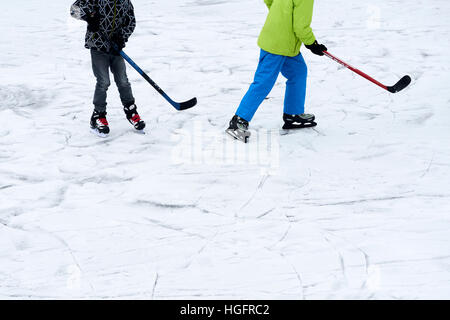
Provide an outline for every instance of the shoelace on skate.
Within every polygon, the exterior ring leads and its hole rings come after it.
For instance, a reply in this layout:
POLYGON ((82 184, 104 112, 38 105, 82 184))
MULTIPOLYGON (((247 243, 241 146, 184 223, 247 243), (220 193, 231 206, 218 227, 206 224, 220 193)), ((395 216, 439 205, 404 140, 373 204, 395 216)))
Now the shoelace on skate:
POLYGON ((107 126, 108 126, 108 122, 106 118, 99 118, 98 120, 102 125, 107 126))
POLYGON ((139 114, 134 114, 131 118, 131 120, 135 123, 137 123, 141 120, 139 114))

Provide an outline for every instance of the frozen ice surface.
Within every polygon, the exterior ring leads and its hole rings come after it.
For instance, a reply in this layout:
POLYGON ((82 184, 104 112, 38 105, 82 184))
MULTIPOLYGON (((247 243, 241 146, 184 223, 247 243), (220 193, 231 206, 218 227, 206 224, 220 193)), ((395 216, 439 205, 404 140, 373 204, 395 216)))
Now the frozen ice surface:
POLYGON ((328 46, 329 51, 390 86, 407 73, 414 81, 404 92, 392 95, 325 58, 303 51, 309 67, 307 111, 316 114, 319 127, 290 134, 280 131, 284 85, 282 77, 251 123, 253 143, 245 146, 227 139, 223 132, 252 79, 259 53, 256 40, 267 11, 262 0, 174 0, 156 1, 134 0, 138 26, 125 51, 176 101, 199 97, 198 107, 177 113, 130 67, 129 74, 141 115, 148 122, 147 135, 135 134, 122 113, 116 88, 112 85, 109 92, 110 137, 102 140, 88 131, 94 80, 90 68, 89 52, 83 48, 85 24, 68 17, 71 0, 43 2, 35 0, 19 0, 2 4, 0 65, 0 299, 56 298, 197 299, 235 298, 240 299, 450 299, 450 111, 448 41, 450 34, 450 4, 443 0, 421 1, 316 1, 313 25, 317 38, 328 46), (269 162, 263 162, 265 146, 270 147, 269 162), (249 156, 238 162, 236 153, 249 156))

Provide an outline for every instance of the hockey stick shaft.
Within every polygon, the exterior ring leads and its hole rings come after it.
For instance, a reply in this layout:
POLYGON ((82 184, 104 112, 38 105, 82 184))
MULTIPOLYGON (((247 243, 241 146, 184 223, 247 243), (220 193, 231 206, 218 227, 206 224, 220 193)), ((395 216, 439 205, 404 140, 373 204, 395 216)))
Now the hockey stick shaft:
MULTIPOLYGON (((179 103, 172 100, 159 86, 126 54, 123 50, 120 50, 119 53, 146 81, 161 95, 176 109, 180 111, 188 109, 193 107, 198 103, 196 98, 183 102, 179 103)), ((117 45, 111 41, 108 36, 100 31, 100 36, 107 40, 112 47, 117 51, 118 51, 117 45)))
POLYGON ((382 88, 386 90, 388 90, 388 87, 371 77, 365 73, 354 67, 350 65, 326 51, 324 51, 324 54, 331 59, 345 67, 356 73, 361 76, 377 85, 382 88))
POLYGON ((361 76, 366 79, 370 81, 380 87, 392 93, 396 93, 402 90, 408 86, 411 82, 412 81, 410 77, 409 76, 405 76, 398 81, 394 86, 387 86, 376 80, 370 76, 358 69, 348 64, 330 53, 326 51, 324 51, 325 56, 326 56, 331 59, 361 76))
POLYGON ((179 103, 174 101, 150 78, 123 50, 120 50, 120 55, 139 73, 150 85, 170 103, 175 109, 179 110, 179 111, 188 109, 195 106, 197 104, 197 100, 198 99, 194 98, 188 101, 179 103))
POLYGON ((138 73, 151 85, 151 86, 167 100, 171 103, 174 101, 153 81, 136 63, 122 50, 121 49, 120 54, 138 73))

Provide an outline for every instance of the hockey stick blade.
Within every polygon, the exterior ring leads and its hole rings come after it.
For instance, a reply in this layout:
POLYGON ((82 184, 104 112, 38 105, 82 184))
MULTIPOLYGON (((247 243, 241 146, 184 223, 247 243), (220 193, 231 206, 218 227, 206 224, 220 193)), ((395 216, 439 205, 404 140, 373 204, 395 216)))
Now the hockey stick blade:
POLYGON ((403 90, 404 89, 410 84, 412 80, 410 76, 406 75, 398 81, 395 85, 387 87, 387 90, 392 93, 396 93, 403 90))
POLYGON ((197 103, 197 98, 194 98, 190 100, 185 102, 180 103, 176 103, 175 108, 180 111, 188 109, 194 107, 197 103))

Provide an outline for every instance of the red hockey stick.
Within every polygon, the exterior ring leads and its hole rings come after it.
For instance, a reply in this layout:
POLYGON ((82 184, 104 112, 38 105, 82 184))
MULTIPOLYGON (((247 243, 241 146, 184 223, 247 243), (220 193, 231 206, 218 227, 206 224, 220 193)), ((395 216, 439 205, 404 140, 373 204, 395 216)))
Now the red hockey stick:
POLYGON ((377 85, 386 90, 392 93, 396 93, 406 88, 411 82, 411 77, 407 75, 400 79, 395 85, 391 86, 386 86, 371 77, 363 72, 353 67, 326 51, 324 51, 324 54, 328 57, 347 68, 377 85))

